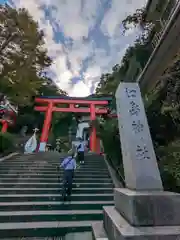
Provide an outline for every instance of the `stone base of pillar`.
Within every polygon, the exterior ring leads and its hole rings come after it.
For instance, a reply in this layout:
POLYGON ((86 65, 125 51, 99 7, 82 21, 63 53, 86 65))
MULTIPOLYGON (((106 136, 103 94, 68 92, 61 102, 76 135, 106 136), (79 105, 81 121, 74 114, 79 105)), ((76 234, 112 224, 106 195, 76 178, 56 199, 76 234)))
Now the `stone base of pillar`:
MULTIPOLYGON (((115 206, 110 206, 104 207, 104 215, 103 226, 109 240, 129 239, 133 240, 154 240, 175 240, 180 239, 180 194, 170 192, 160 191, 152 191, 146 192, 144 191, 138 192, 124 188, 122 189, 115 189, 115 206)), ((98 239, 98 233, 93 235, 97 237, 94 239, 98 239)), ((93 226, 93 232, 97 231, 93 226)))
POLYGON ((140 191, 140 192, 127 189, 126 187, 121 189, 115 189, 114 193, 115 207, 120 214, 125 217, 125 218, 131 225, 136 226, 155 226, 153 225, 159 226, 180 225, 180 194, 171 192, 161 191, 140 191))

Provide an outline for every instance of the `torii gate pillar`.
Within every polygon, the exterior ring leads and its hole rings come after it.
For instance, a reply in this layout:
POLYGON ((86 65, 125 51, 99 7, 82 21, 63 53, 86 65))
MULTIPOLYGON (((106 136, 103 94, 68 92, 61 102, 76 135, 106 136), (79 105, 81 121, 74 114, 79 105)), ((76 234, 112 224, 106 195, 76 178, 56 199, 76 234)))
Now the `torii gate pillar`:
POLYGON ((2 127, 1 131, 2 133, 6 133, 8 128, 8 121, 4 120, 0 120, 1 124, 2 122, 2 127))
MULTIPOLYGON (((97 151, 96 150, 96 129, 93 125, 91 134, 90 139, 90 150, 93 152, 97 151)), ((90 120, 92 121, 96 119, 95 106, 96 105, 92 104, 90 106, 90 120)))
POLYGON ((45 118, 44 122, 41 136, 40 141, 39 150, 40 152, 44 152, 45 150, 48 139, 49 132, 51 124, 52 116, 53 108, 53 104, 54 103, 50 102, 48 104, 47 110, 45 116, 45 118))

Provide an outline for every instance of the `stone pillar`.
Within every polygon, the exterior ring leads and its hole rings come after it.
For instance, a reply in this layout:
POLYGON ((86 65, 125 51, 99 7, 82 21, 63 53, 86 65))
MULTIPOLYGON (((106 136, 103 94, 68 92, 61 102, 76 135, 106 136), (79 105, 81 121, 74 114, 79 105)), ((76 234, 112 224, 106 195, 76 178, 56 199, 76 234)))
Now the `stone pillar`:
POLYGON ((118 88, 116 94, 116 105, 119 127, 120 136, 122 153, 123 164, 124 168, 125 178, 127 188, 137 190, 163 190, 162 183, 154 150, 151 138, 146 116, 143 103, 141 96, 140 90, 137 83, 121 83, 118 88))
MULTIPOLYGON (((139 87, 137 83, 120 83, 120 84, 116 92, 116 99, 118 119, 124 170, 125 174, 126 188, 115 189, 114 194, 115 206, 110 206, 104 207, 104 216, 103 225, 106 233, 109 240, 129 239, 134 240, 140 239, 153 240, 153 239, 158 240, 180 239, 180 194, 163 191, 162 183, 153 146, 141 95, 139 87)), ((93 228, 94 234, 98 240, 95 227, 93 228)))

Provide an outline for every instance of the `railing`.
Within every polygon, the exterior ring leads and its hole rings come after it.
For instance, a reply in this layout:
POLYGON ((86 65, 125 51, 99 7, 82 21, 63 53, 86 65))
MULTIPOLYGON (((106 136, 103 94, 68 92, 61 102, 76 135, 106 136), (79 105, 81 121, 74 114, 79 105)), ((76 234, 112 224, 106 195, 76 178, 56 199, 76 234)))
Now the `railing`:
POLYGON ((124 188, 125 186, 125 181, 124 177, 123 177, 121 172, 121 168, 116 166, 113 161, 110 157, 107 157, 107 160, 110 164, 116 173, 117 177, 122 184, 124 188))
POLYGON ((154 49, 157 45, 162 35, 164 29, 160 30, 162 31, 156 33, 154 36, 154 37, 152 41, 152 46, 154 49))
MULTIPOLYGON (((106 159, 109 163, 116 173, 116 175, 120 182, 122 183, 123 187, 125 187, 125 180, 123 176, 122 175, 120 167, 117 167, 114 163, 112 159, 108 156, 107 155, 106 159)), ((103 143, 101 139, 101 142, 102 150, 105 154, 103 143)))
POLYGON ((165 27, 169 21, 175 10, 179 3, 179 0, 177 0, 173 7, 171 7, 170 4, 171 4, 171 0, 168 2, 166 7, 162 13, 160 20, 158 20, 160 23, 162 27, 160 31, 156 33, 152 41, 152 46, 154 49, 157 45, 164 31, 165 27), (170 9, 169 7, 170 6, 170 9))

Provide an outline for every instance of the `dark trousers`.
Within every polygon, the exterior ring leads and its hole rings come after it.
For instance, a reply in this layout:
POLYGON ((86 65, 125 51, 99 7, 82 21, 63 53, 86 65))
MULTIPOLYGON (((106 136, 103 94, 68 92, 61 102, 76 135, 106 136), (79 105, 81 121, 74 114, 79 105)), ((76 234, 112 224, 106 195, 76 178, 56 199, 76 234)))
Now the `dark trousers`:
POLYGON ((78 161, 80 162, 84 161, 84 152, 78 152, 78 161))
POLYGON ((74 172, 74 170, 65 170, 64 172, 63 183, 62 192, 62 196, 65 197, 66 195, 71 196, 72 191, 72 187, 74 172))

